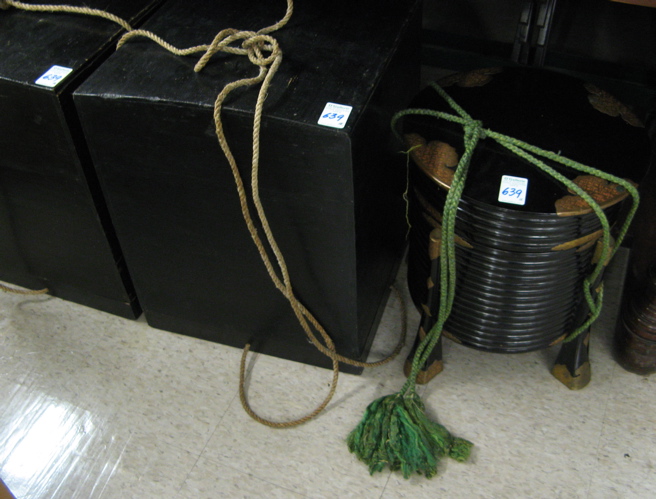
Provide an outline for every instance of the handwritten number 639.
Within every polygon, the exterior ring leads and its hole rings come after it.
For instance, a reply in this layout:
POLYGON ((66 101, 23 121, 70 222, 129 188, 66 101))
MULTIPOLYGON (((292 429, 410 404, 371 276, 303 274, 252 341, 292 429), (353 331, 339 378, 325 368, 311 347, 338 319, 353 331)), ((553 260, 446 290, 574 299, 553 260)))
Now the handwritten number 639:
POLYGON ((516 196, 514 197, 520 198, 523 191, 522 189, 518 189, 511 187, 505 187, 507 188, 503 189, 502 194, 504 196, 511 197, 516 196))
POLYGON ((344 117, 344 115, 343 114, 331 113, 327 113, 323 115, 322 118, 333 120, 341 121, 344 117))

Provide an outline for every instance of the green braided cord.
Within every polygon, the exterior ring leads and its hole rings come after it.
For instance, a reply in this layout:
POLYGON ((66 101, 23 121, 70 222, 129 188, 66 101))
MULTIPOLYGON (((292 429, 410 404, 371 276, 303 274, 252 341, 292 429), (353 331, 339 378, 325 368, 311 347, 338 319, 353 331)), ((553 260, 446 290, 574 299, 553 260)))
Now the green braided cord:
POLYGON ((417 375, 438 341, 444 324, 450 313, 454 301, 456 277, 455 264, 455 223, 457 208, 463 189, 471 157, 479 139, 488 137, 540 169, 562 184, 587 202, 599 219, 602 227, 602 250, 598 261, 590 275, 583 282, 584 297, 590 310, 590 317, 563 341, 571 341, 589 327, 599 316, 603 299, 603 287, 601 283, 595 299, 592 290, 600 276, 611 252, 610 243, 610 226, 606 216, 599 204, 586 192, 572 181, 536 157, 539 156, 561 164, 574 170, 589 174, 619 185, 626 189, 633 199, 632 206, 618 235, 612 254, 616 252, 626 234, 638 207, 639 197, 637 189, 628 181, 554 153, 500 133, 482 127, 482 123, 472 119, 437 83, 430 84, 458 115, 424 109, 406 109, 395 114, 392 120, 392 129, 400 140, 396 124, 405 115, 420 115, 429 116, 461 124, 464 130, 464 151, 456 168, 443 210, 442 253, 440 264, 440 289, 447 291, 441 293, 438 319, 433 327, 418 347, 413 360, 411 372, 400 393, 414 392, 417 375))
POLYGON ((441 273, 440 288, 447 291, 440 294, 440 303, 437 324, 420 344, 414 356, 410 374, 405 384, 401 390, 402 394, 414 392, 416 378, 420 370, 438 341, 445 321, 450 314, 455 295, 456 277, 455 246, 455 224, 457 208, 463 191, 471 157, 478 141, 483 133, 481 123, 470 119, 463 123, 465 151, 459 162, 455 172, 451 188, 448 192, 443 213, 443 224, 441 248, 444 258, 440 258, 440 269, 441 273))

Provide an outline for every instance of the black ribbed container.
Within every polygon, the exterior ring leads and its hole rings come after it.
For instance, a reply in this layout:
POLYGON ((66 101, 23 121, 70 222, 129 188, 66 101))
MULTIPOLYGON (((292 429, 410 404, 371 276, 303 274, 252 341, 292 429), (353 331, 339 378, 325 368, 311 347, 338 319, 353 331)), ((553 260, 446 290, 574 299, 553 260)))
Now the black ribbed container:
MULTIPOLYGON (((556 202, 572 194, 562 185, 490 139, 479 142, 474 153, 464 191, 456 212, 456 293, 451 314, 444 327, 444 334, 468 346, 487 351, 507 353, 524 352, 545 348, 560 341, 584 322, 587 316, 582 287, 583 280, 592 270, 602 224, 590 209, 563 210, 556 202), (527 196, 523 205, 505 203, 497 199, 503 174, 528 179, 527 196)), ((600 106, 598 90, 572 77, 528 68, 505 68, 486 75, 462 75, 449 79, 444 87, 448 94, 475 119, 482 121, 484 127, 516 138, 609 173, 638 182, 648 167, 649 145, 646 133, 627 108, 621 108, 624 115, 609 116, 607 107, 621 105, 604 93, 600 106)), ((412 297, 418 307, 425 303, 430 266, 428 244, 430 231, 440 226, 447 189, 425 165, 412 164, 409 173, 409 219, 411 224, 408 271, 408 281, 412 297)), ((417 134, 427 141, 439 140, 448 143, 461 155, 463 151, 461 126, 433 118, 409 116, 403 122, 403 132, 417 134)), ((411 107, 454 113, 433 88, 427 88, 417 96, 411 107)), ((601 204, 611 225, 622 219, 623 195, 617 190, 617 196, 601 204)), ((570 179, 585 175, 548 161, 551 166, 570 179)))

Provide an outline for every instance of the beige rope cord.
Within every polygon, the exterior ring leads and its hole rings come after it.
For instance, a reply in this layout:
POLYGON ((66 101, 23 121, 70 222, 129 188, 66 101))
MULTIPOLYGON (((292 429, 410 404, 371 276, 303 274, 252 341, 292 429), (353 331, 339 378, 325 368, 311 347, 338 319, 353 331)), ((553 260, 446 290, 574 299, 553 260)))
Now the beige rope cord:
MULTIPOLYGON (((247 344, 242 355, 240 373, 240 399, 245 411, 255 420, 265 425, 277 428, 284 428, 300 425, 315 417, 326 407, 335 393, 339 372, 339 362, 361 367, 372 367, 381 365, 390 361, 397 355, 405 342, 405 321, 401 340, 391 355, 379 362, 368 363, 346 358, 336 353, 333 341, 322 326, 293 293, 290 277, 284 258, 273 235, 259 195, 259 159, 260 131, 263 106, 271 81, 282 61, 282 53, 275 39, 267 35, 250 32, 236 32, 224 38, 219 33, 213 43, 214 48, 208 50, 197 66, 211 57, 211 50, 217 50, 231 40, 244 39, 242 46, 246 51, 250 61, 260 67, 258 76, 235 81, 225 86, 217 97, 214 107, 214 117, 216 134, 220 145, 229 164, 237 186, 242 213, 249 231, 269 275, 276 288, 285 296, 307 336, 317 349, 332 359, 333 367, 333 378, 329 393, 313 412, 296 420, 284 422, 275 422, 260 417, 253 411, 248 403, 244 388, 245 376, 245 361, 251 346, 247 344), (276 259, 281 276, 278 275, 253 222, 244 185, 234 157, 225 137, 221 116, 222 105, 226 98, 234 89, 244 86, 250 86, 261 82, 254 113, 252 162, 251 169, 251 188, 252 200, 270 248, 276 259), (312 328, 318 332, 325 346, 319 342, 312 328), (271 52, 268 57, 263 56, 266 51, 271 52)), ((292 0, 288 0, 288 11, 284 19, 275 25, 278 30, 291 15, 292 0)), ((272 32, 268 27, 265 31, 272 32)))
POLYGON ((5 9, 12 7, 22 10, 40 12, 50 12, 54 13, 58 12, 79 14, 100 17, 111 21, 121 25, 124 29, 128 30, 132 29, 129 23, 117 16, 102 10, 85 7, 81 7, 66 5, 44 5, 32 4, 11 0, 0 0, 0 8, 5 9))
POLYGON ((250 407, 245 390, 245 366, 250 344, 245 345, 241 361, 239 393, 244 410, 255 420, 268 426, 279 428, 297 426, 310 420, 323 411, 335 393, 339 374, 339 362, 358 367, 376 367, 388 363, 396 357, 405 344, 407 315, 405 304, 399 292, 394 289, 401 303, 402 311, 402 333, 399 343, 388 357, 376 362, 362 362, 339 355, 331 338, 319 322, 294 294, 287 265, 271 230, 259 193, 260 132, 263 107, 272 80, 282 61, 282 52, 276 40, 269 34, 285 26, 293 14, 293 0, 288 0, 285 16, 279 22, 255 32, 227 29, 220 31, 210 45, 200 45, 184 49, 176 48, 157 35, 147 30, 132 30, 127 22, 103 11, 65 6, 32 6, 11 0, 0 0, 0 7, 12 6, 20 9, 29 6, 34 10, 97 15, 116 22, 128 30, 118 42, 117 49, 134 37, 146 37, 172 53, 183 56, 204 52, 194 68, 196 72, 201 71, 216 52, 222 52, 247 56, 252 64, 258 66, 259 71, 257 76, 241 79, 227 84, 218 95, 215 101, 213 114, 217 139, 232 171, 239 197, 242 214, 249 232, 256 246, 267 271, 274 285, 287 299, 299 323, 312 344, 332 361, 333 376, 329 392, 315 410, 301 418, 285 422, 274 422, 258 416, 250 407), (250 210, 248 196, 235 159, 226 139, 221 118, 222 106, 228 95, 237 88, 253 86, 260 84, 253 120, 251 179, 251 198, 269 247, 275 258, 278 269, 277 272, 256 227, 250 210), (241 46, 229 45, 241 40, 241 46))
POLYGON ((400 293, 396 287, 392 287, 401 305, 402 323, 402 328, 401 339, 391 354, 387 357, 377 362, 361 362, 342 357, 332 350, 326 355, 333 360, 333 380, 328 394, 324 399, 312 412, 305 416, 295 420, 286 422, 276 422, 262 418, 252 410, 248 401, 245 389, 246 367, 246 359, 251 346, 247 344, 243 351, 240 364, 239 395, 242 406, 249 416, 261 424, 275 428, 287 428, 299 425, 311 420, 323 411, 333 397, 336 390, 338 371, 335 367, 335 358, 342 358, 344 363, 359 367, 377 367, 385 364, 394 359, 401 350, 405 342, 407 331, 407 312, 404 301, 400 293))

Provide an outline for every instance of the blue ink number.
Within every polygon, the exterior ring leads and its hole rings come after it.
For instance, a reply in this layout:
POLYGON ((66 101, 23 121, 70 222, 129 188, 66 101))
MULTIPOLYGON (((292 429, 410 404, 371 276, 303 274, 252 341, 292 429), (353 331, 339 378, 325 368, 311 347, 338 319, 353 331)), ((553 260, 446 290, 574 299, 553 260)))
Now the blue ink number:
POLYGON ((327 113, 323 115, 322 118, 332 120, 340 121, 344 118, 344 114, 331 113, 327 113))
POLYGON ((516 199, 521 199, 521 194, 522 196, 523 191, 522 189, 518 189, 511 187, 507 187, 502 191, 502 195, 508 197, 512 197, 514 196, 518 198, 516 199))

